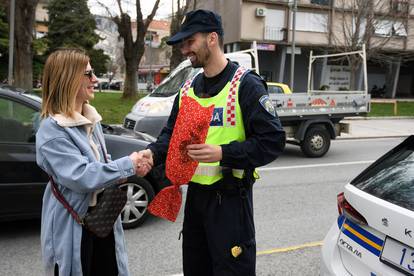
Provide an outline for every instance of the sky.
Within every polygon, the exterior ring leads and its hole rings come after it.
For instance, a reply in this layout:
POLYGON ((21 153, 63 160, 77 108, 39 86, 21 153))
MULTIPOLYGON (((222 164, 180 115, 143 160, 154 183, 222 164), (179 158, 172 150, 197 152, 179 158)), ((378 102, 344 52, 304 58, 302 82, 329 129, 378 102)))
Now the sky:
MULTIPOLYGON (((92 13, 94 14, 107 15, 106 10, 101 7, 98 2, 105 4, 114 14, 118 13, 118 6, 115 0, 88 0, 88 4, 92 13)), ((171 5, 174 4, 174 8, 176 8, 176 4, 177 0, 161 0, 156 14, 154 18, 160 19, 168 17, 171 13, 172 9, 171 5)), ((135 0, 121 0, 123 10, 130 14, 133 19, 136 15, 135 10, 135 0)), ((142 12, 145 18, 151 11, 156 1, 154 0, 140 0, 141 4, 142 12)))

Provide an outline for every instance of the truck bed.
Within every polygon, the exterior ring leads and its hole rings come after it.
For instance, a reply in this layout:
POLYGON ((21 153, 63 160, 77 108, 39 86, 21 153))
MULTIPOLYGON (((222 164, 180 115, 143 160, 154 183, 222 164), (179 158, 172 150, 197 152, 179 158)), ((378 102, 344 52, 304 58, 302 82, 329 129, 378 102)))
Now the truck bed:
POLYGON ((317 117, 321 116, 341 119, 345 117, 363 115, 369 112, 370 108, 370 95, 361 93, 327 93, 319 94, 297 93, 291 94, 271 94, 270 98, 277 111, 278 115, 282 121, 287 121, 302 120, 302 118, 317 117))

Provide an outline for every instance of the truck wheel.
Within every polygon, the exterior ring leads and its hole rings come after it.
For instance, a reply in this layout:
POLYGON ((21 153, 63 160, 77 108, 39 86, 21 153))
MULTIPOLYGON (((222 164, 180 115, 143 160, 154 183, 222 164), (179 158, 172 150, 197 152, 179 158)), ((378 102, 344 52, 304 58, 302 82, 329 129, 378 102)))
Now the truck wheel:
POLYGON ((133 176, 129 178, 127 182, 120 185, 120 188, 127 191, 127 202, 124 208, 121 213, 121 217, 122 225, 124 229, 134 228, 140 225, 145 221, 148 216, 148 206, 154 197, 154 190, 150 183, 145 179, 137 176, 133 176))
POLYGON ((302 152, 308 157, 321 157, 326 154, 329 149, 330 145, 330 135, 327 129, 321 126, 313 126, 308 129, 305 136, 303 142, 302 140, 300 144, 302 152))

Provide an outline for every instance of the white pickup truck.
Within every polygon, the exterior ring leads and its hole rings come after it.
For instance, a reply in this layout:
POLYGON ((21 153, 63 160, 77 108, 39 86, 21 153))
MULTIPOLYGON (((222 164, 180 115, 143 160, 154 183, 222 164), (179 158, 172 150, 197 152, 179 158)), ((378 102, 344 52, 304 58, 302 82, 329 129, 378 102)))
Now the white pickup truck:
MULTIPOLYGON (((287 134, 287 142, 300 146, 303 153, 309 157, 321 157, 329 151, 330 141, 340 135, 346 128, 339 122, 346 117, 366 114, 370 109, 370 97, 367 93, 366 67, 365 50, 348 53, 318 56, 310 55, 308 83, 308 92, 287 94, 269 92, 270 97, 275 106, 283 126, 287 134), (330 90, 313 90, 312 64, 316 59, 337 58, 349 55, 356 55, 362 58, 362 62, 364 89, 355 91, 343 90, 334 91, 330 90)), ((171 110, 174 99, 180 87, 184 81, 200 71, 191 67, 190 61, 186 60, 179 65, 153 92, 138 101, 124 120, 124 127, 157 136, 166 123, 171 110)), ((255 47, 253 49, 227 54, 230 59, 236 61, 240 64, 259 73, 259 68, 257 60, 257 51, 255 47)))

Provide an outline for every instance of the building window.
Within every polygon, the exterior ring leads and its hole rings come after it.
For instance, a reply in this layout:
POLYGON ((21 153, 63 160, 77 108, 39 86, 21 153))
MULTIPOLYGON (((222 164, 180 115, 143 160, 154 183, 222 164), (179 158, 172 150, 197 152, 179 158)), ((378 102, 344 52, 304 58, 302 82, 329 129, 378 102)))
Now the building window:
POLYGON ((407 35, 406 29, 403 23, 398 21, 384 20, 378 20, 375 25, 375 34, 379 36, 387 37, 394 36, 402 36, 406 37, 407 35))
POLYGON ((329 2, 331 1, 327 0, 311 0, 310 2, 313 4, 321 5, 325 5, 325 6, 329 5, 329 2))
POLYGON ((408 13, 409 9, 409 2, 406 0, 391 0, 390 5, 390 11, 395 14, 404 14, 408 13))
POLYGON ((285 17, 285 11, 281 10, 271 9, 267 9, 265 20, 264 37, 265 41, 266 40, 280 41, 284 39, 285 17))
MULTIPOLYGON (((300 31, 321 32, 327 32, 327 29, 328 15, 326 14, 307 12, 297 12, 296 15, 296 31, 300 31)), ((290 28, 292 28, 292 17, 291 20, 290 28)))

